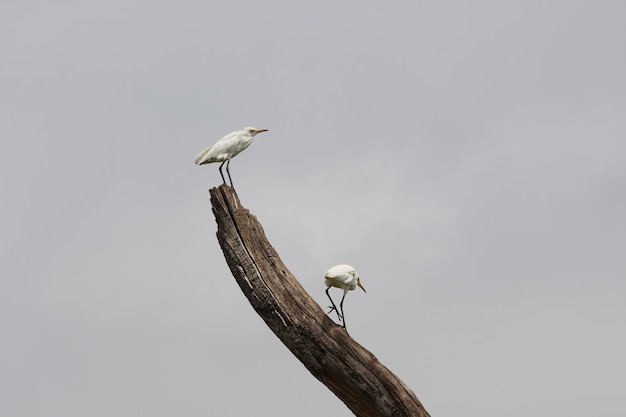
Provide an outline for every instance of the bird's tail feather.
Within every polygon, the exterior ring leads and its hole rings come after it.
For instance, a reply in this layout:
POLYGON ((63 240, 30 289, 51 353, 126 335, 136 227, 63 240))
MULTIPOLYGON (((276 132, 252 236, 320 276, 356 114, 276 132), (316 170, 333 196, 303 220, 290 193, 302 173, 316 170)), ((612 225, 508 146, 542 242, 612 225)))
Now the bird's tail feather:
POLYGON ((210 146, 206 148, 198 154, 195 160, 195 164, 197 165, 201 165, 202 164, 202 160, 205 156, 211 149, 212 147, 210 146))

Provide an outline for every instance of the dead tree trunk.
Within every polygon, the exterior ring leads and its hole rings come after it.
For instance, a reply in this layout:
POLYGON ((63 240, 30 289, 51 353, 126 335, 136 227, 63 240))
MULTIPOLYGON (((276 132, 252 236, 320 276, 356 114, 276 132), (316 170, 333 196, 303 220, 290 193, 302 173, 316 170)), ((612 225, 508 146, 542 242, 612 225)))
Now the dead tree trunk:
MULTIPOLYGON (((255 310, 278 337, 312 374, 340 398, 355 415, 364 417, 387 416, 425 417, 429 416, 413 392, 397 377, 377 360, 375 356, 352 339, 342 327, 334 323, 308 294, 283 263, 265 236, 262 226, 252 214, 242 206, 234 190, 225 184, 210 190, 211 202, 218 227, 217 236, 227 263, 241 289, 255 310)), ((324 282, 320 276, 320 286, 324 282)))

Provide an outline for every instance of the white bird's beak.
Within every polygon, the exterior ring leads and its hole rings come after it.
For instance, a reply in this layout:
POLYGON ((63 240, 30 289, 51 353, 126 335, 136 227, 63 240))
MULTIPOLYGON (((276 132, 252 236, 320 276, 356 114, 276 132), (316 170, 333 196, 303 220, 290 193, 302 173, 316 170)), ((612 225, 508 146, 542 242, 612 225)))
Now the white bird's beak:
POLYGON ((257 135, 259 133, 268 131, 268 129, 257 129, 256 131, 257 135))
POLYGON ((357 284, 366 294, 366 291, 362 284, 361 285, 360 279, 358 282, 357 280, 357 284))

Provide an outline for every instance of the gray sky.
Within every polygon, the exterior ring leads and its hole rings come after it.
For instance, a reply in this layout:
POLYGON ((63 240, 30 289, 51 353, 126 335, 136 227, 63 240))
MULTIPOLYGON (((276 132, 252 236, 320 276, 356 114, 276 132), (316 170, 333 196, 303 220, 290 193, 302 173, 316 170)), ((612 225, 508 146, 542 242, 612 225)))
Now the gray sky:
POLYGON ((326 305, 322 275, 333 263, 353 263, 369 293, 350 292, 345 305, 352 335, 409 385, 433 416, 622 416, 626 371, 626 121, 626 60, 624 52, 626 3, 617 1, 411 2, 318 2, 314 5, 290 2, 167 2, 117 0, 105 2, 52 1, 4 1, 0 7, 0 216, 0 391, 1 416, 347 416, 352 414, 284 348, 250 307, 229 272, 218 245, 207 190, 221 182, 216 165, 195 167, 195 154, 230 131, 249 125, 268 129, 230 167, 243 204, 256 214, 283 260, 322 307, 326 305))

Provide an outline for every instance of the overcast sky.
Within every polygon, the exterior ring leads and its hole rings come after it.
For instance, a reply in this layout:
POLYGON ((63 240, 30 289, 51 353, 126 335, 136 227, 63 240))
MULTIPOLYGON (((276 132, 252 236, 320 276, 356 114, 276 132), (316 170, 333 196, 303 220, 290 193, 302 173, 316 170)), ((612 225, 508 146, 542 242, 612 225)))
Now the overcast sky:
POLYGON ((350 416, 349 410, 299 363, 256 315, 232 278, 216 240, 208 189, 221 183, 217 165, 194 166, 195 154, 229 132, 247 126, 269 129, 230 164, 241 202, 256 215, 285 263, 322 307, 327 307, 322 274, 337 262, 355 265, 368 292, 350 292, 345 304, 351 335, 412 388, 433 417, 622 416, 626 381, 626 3, 619 1, 565 1, 333 2, 226 2, 118 0, 104 2, 3 0, 0 7, 0 415, 9 417, 264 416, 350 416))

